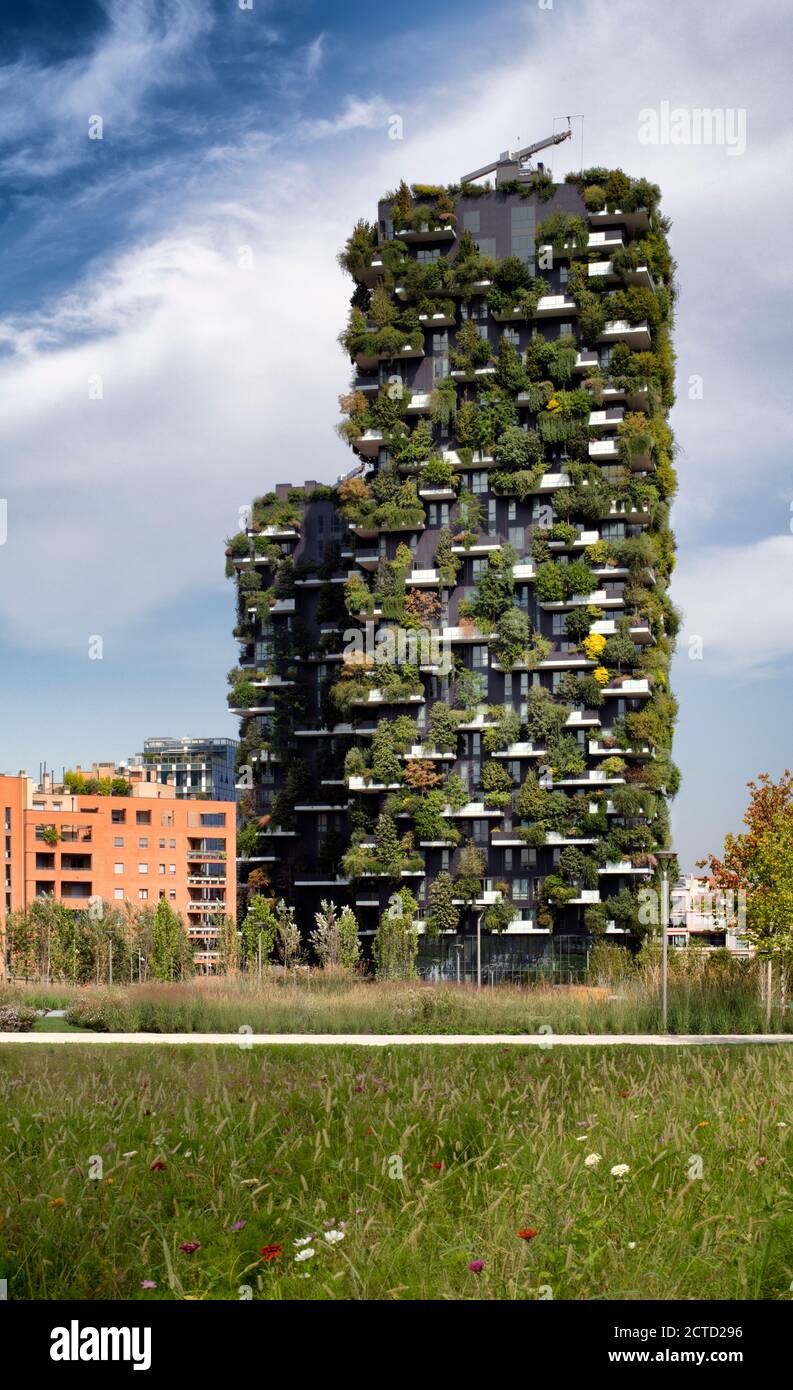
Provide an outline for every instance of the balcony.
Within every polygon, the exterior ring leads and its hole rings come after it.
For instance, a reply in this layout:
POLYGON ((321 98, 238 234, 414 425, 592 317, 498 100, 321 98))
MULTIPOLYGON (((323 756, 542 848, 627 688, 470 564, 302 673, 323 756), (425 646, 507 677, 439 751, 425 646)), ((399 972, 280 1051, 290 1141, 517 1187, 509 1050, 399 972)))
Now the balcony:
POLYGON ((271 616, 275 616, 295 613, 296 601, 294 597, 290 598, 277 599, 271 609, 271 616))
POLYGON ((624 342, 634 349, 639 350, 650 350, 652 343, 651 336, 647 321, 642 321, 636 324, 631 324, 626 320, 613 320, 606 323, 598 341, 606 343, 619 342, 624 342))
MULTIPOLYGON (((588 220, 591 226, 596 229, 600 228, 624 226, 627 230, 634 234, 648 230, 650 225, 649 214, 646 209, 639 209, 632 212, 624 212, 620 210, 592 212, 588 212, 588 220)), ((594 230, 589 237, 596 235, 594 230)), ((596 245, 606 244, 598 242, 596 245)))
POLYGON ((456 236, 455 227, 443 222, 435 225, 422 224, 420 228, 414 230, 409 228, 401 229, 394 228, 394 239, 408 243, 443 242, 449 242, 454 240, 456 236))
POLYGON ((629 502, 619 502, 615 500, 610 504, 609 516, 623 519, 627 522, 634 522, 649 523, 650 517, 650 504, 646 501, 640 504, 629 502))
MULTIPOLYGON (((624 407, 613 407, 612 408, 598 409, 590 412, 589 423, 590 428, 616 429, 624 418, 624 407)), ((590 456, 592 449, 590 444, 590 456)))
POLYGON ((512 760, 542 757, 547 754, 547 749, 531 741, 526 742, 517 742, 510 745, 504 750, 495 752, 491 755, 497 759, 512 760))
POLYGON ((625 678, 620 684, 602 687, 602 695, 607 696, 614 696, 628 698, 648 698, 651 693, 649 679, 625 678))
POLYGON ((380 553, 378 549, 367 548, 362 550, 356 550, 354 557, 355 563, 369 571, 373 571, 377 569, 380 561, 380 553))
POLYGON ((638 867, 633 865, 629 859, 617 862, 608 862, 597 871, 601 875, 607 875, 612 874, 642 876, 650 876, 652 873, 652 869, 648 867, 638 867))
POLYGON ((382 431, 369 429, 365 431, 358 439, 354 441, 354 447, 356 452, 367 457, 375 458, 385 443, 384 437, 382 431))
POLYGON ((577 314, 578 310, 576 302, 571 295, 565 294, 543 295, 539 300, 534 314, 534 318, 570 317, 577 314))
POLYGON ((412 745, 402 756, 403 761, 421 760, 444 761, 456 762, 456 753, 452 751, 439 751, 433 748, 420 745, 412 745))
POLYGON ((412 414, 427 413, 431 410, 432 402, 432 394, 429 392, 414 392, 406 408, 406 414, 412 414))
POLYGON ((629 747, 609 746, 600 740, 590 740, 588 746, 590 756, 608 756, 631 757, 641 759, 649 759, 654 756, 649 744, 644 744, 637 747, 629 747))
POLYGON ((597 352, 593 350, 583 350, 578 352, 573 369, 574 373, 586 375, 587 374, 599 370, 599 356, 597 352))
POLYGON ((486 379, 494 375, 496 368, 493 366, 482 366, 474 368, 450 370, 449 375, 453 380, 463 382, 473 382, 477 380, 486 379))
POLYGON ((372 689, 367 694, 366 698, 354 698, 350 703, 356 706, 379 706, 403 704, 423 704, 425 700, 425 694, 404 694, 400 695, 386 694, 378 689, 372 689))
POLYGON ((419 322, 424 329, 434 330, 454 326, 456 322, 455 316, 437 312, 431 315, 424 313, 419 314, 419 322))
POLYGON ((418 494, 423 500, 428 502, 447 501, 454 501, 457 497, 457 492, 452 486, 447 487, 418 487, 418 494))
POLYGON ((420 358, 424 356, 424 347, 414 347, 407 341, 404 346, 396 352, 384 351, 369 353, 362 351, 357 353, 354 360, 357 366, 364 370, 371 370, 377 367, 381 361, 393 361, 420 358))
POLYGON ((368 265, 357 267, 354 273, 354 278, 371 289, 377 282, 384 274, 384 265, 380 254, 374 253, 368 265))
POLYGON ((416 587, 438 587, 441 582, 439 570, 434 569, 413 569, 406 577, 406 584, 416 587))

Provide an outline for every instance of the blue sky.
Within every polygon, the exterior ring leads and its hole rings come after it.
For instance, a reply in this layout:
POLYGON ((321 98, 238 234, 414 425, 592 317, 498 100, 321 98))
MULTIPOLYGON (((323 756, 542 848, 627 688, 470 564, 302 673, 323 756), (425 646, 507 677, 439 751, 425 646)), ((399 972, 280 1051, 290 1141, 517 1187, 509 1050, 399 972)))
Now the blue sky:
MULTIPOLYGON (((682 710, 675 752, 684 777, 673 820, 686 867, 738 827, 749 777, 793 763, 787 721, 793 649, 790 384, 790 179, 793 145, 786 109, 791 24, 784 3, 765 5, 761 16, 736 0, 696 7, 678 0, 561 0, 488 6, 404 1, 394 14, 358 4, 255 4, 250 12, 233 0, 125 0, 125 5, 36 0, 4 15, 0 96, 0 496, 7 499, 8 535, 0 550, 0 768, 28 771, 133 754, 148 734, 235 733, 225 709, 225 672, 235 661, 232 594, 223 577, 223 539, 237 528, 238 508, 277 481, 334 480, 349 458, 332 429, 349 368, 335 341, 350 292, 334 256, 356 217, 373 215, 376 198, 400 179, 451 181, 513 143, 545 136, 566 113, 584 113, 584 162, 617 165, 661 183, 681 287, 677 330, 680 495, 672 515, 680 550, 672 594, 687 616, 673 675, 682 710), (661 104, 746 110, 746 153, 732 157, 725 147, 641 145, 639 112, 661 104), (404 120, 404 139, 388 139, 393 114, 404 120), (102 140, 87 138, 92 116, 103 119, 102 140), (89 660, 89 640, 102 637, 102 660, 89 660), (702 377, 702 399, 688 398, 692 376, 702 377), (702 660, 689 660, 691 637, 702 639, 702 660)), ((577 139, 554 153, 557 178, 580 161, 577 139)))

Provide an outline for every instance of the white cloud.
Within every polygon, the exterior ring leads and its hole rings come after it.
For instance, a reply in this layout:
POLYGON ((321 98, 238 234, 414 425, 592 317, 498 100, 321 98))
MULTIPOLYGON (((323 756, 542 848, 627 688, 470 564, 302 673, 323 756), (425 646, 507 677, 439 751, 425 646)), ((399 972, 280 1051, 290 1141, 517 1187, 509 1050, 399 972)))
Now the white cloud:
POLYGON ((793 582, 793 535, 783 533, 751 544, 728 546, 708 546, 688 552, 675 576, 674 594, 685 615, 679 646, 683 660, 693 639, 702 639, 702 672, 719 677, 726 673, 758 676, 789 662, 793 654, 793 607, 789 601, 793 582))

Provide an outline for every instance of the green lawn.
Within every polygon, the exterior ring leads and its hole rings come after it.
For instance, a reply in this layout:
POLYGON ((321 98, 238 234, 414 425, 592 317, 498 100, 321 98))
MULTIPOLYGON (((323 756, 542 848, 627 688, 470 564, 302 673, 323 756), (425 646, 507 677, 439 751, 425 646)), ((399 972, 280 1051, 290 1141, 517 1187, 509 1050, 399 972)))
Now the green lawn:
POLYGON ((674 1051, 538 1048, 291 1049, 87 1047, 0 1050, 0 1276, 7 1277, 9 1298, 230 1298, 311 1299, 587 1299, 788 1299, 793 1278, 793 1056, 787 1048, 738 1047, 674 1051), (88 1177, 92 1155, 102 1158, 101 1179, 88 1177), (343 1239, 327 1242, 325 1229, 343 1230, 343 1239), (610 1175, 616 1164, 630 1165, 623 1179, 610 1175), (264 1246, 282 1247, 267 1261, 259 1253, 264 1246), (189 1254, 178 1247, 195 1240, 201 1247, 189 1254), (593 1152, 602 1155, 596 1168, 584 1164, 593 1152))
POLYGON ((68 1022, 65 1018, 61 1018, 39 1017, 33 1025, 32 1031, 39 1032, 66 1033, 85 1033, 91 1031, 68 1022))

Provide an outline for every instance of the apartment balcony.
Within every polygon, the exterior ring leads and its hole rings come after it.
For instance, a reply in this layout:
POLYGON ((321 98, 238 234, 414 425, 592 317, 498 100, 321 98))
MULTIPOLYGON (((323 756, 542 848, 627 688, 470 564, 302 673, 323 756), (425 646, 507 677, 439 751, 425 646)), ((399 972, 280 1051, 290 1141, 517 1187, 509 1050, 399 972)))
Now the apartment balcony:
POLYGON ((608 407, 591 411, 589 417, 589 428, 616 429, 624 418, 624 407, 608 407))
POLYGON ((187 880, 188 887, 204 887, 208 886, 215 887, 225 887, 226 883, 226 878, 206 875, 188 875, 187 880))
POLYGON ((495 462, 492 454, 484 454, 480 451, 474 451, 471 462, 463 462, 455 450, 446 450, 442 452, 442 459, 456 469, 467 470, 474 468, 480 471, 494 466, 495 462))
POLYGON ((571 295, 565 294, 543 295, 539 300, 534 314, 535 318, 571 317, 577 314, 578 310, 576 302, 571 295))
POLYGON ((414 392, 411 396, 410 400, 406 407, 406 414, 418 414, 430 412, 432 405, 432 392, 414 392))
POLYGON ((551 472, 543 474, 538 485, 531 490, 533 494, 553 493, 562 488, 570 487, 570 480, 569 475, 565 472, 560 471, 558 472, 551 472))
POLYGON ((395 352, 385 351, 374 353, 359 352, 354 359, 357 366, 364 370, 373 370, 383 361, 394 361, 415 359, 424 357, 424 347, 414 347, 407 341, 404 346, 395 352))
POLYGON ((464 644, 468 643, 485 644, 489 641, 488 634, 483 633, 471 623, 463 626, 445 626, 440 632, 440 640, 454 644, 464 644))
POLYGON ((565 723, 565 727, 573 729, 600 727, 601 721, 598 712, 594 710, 577 710, 572 710, 565 723))
MULTIPOLYGON (((587 658, 576 651, 566 652, 557 649, 550 652, 548 656, 538 663, 536 669, 543 670, 563 670, 567 669, 585 671, 591 670, 593 663, 587 658)), ((527 669, 525 663, 515 663, 514 670, 527 669)))
POLYGON ((602 397, 604 402, 609 403, 617 401, 623 401, 628 409, 635 411, 647 411, 649 402, 649 388, 645 385, 636 384, 626 388, 610 385, 603 388, 602 397))
POLYGON ((613 320, 607 322, 598 340, 603 343, 624 342, 636 350, 650 350, 652 343, 651 335, 646 321, 642 321, 637 324, 631 324, 626 320, 613 320))
POLYGON ((351 384, 351 389, 357 392, 359 391, 365 394, 378 395, 382 385, 376 376, 368 375, 360 377, 355 377, 351 384))
POLYGON ((580 776, 573 776, 554 779, 553 787, 580 787, 584 788, 596 786, 613 785, 621 785, 625 779, 619 776, 610 776, 605 771, 598 769, 588 771, 580 776))
POLYGON ((354 278, 363 284, 370 288, 374 287, 379 279, 385 274, 385 268, 380 253, 374 253, 368 265, 359 267, 354 272, 354 278))
POLYGON ((449 819, 502 819, 504 815, 503 809, 487 808, 483 802, 471 802, 455 812, 448 806, 440 813, 449 819))
POLYGON ((504 310, 491 310, 491 316, 495 322, 501 323, 508 322, 527 322, 527 317, 526 310, 520 306, 515 308, 504 310))
POLYGON ((275 541, 296 541, 300 539, 300 529, 296 526, 266 526, 260 530, 249 534, 275 541))
POLYGON ((418 487, 418 496, 423 500, 429 502, 456 501, 457 495, 456 488, 450 487, 418 487))
POLYGON ((548 847, 562 847, 567 845, 582 846, 592 846, 598 844, 597 837, 571 837, 565 836, 555 831, 547 831, 544 844, 548 847))
POLYGON ((424 313, 419 314, 419 322, 423 328, 434 330, 454 326, 456 322, 455 316, 437 312, 431 315, 424 313))
POLYGON ((453 380, 468 383, 480 380, 487 379, 495 374, 496 367, 488 365, 474 368, 450 370, 449 375, 453 380))
POLYGON ((372 780, 368 780, 362 775, 352 775, 345 780, 350 791, 365 793, 374 793, 378 794, 393 791, 400 791, 401 783, 385 784, 372 780))
POLYGON ((356 706, 380 706, 410 704, 423 704, 425 700, 425 694, 394 695, 390 694, 384 694, 380 689, 372 689, 367 694, 367 698, 355 698, 350 703, 356 706))
POLYGON ((639 645, 647 645, 653 643, 654 640, 650 626, 646 621, 641 620, 636 622, 631 622, 629 628, 629 634, 632 640, 639 645))
POLYGON ((624 606, 624 601, 621 596, 607 594, 605 590, 599 589, 587 595, 573 595, 564 600, 540 601, 540 607, 545 611, 559 611, 582 607, 596 606, 604 608, 619 608, 624 606))
POLYGON ((356 452, 367 457, 376 458, 380 449, 385 446, 385 441, 382 431, 369 429, 365 431, 358 439, 354 441, 354 447, 356 452))
POLYGON ((646 209, 639 209, 632 212, 624 212, 620 210, 592 212, 588 212, 588 220, 593 230, 590 236, 594 235, 596 230, 603 228, 624 227, 634 235, 648 230, 650 225, 649 214, 646 209))
POLYGON ((296 878, 294 882, 294 887, 317 887, 330 888, 348 886, 351 882, 351 878, 338 877, 334 878, 318 878, 314 879, 304 878, 296 878))
POLYGON ((579 374, 586 375, 594 371, 599 371, 599 356, 597 352, 593 350, 582 350, 577 353, 576 361, 573 367, 573 372, 579 374))
POLYGON ((271 616, 275 616, 289 614, 294 614, 296 610, 296 601, 294 597, 276 600, 271 609, 271 616))
POLYGON ((471 732, 475 732, 490 728, 496 728, 498 725, 498 721, 492 718, 487 713, 477 712, 473 719, 465 722, 461 722, 458 726, 458 731, 471 732))
POLYGON ((645 678, 638 679, 634 678, 630 679, 626 678, 618 685, 602 687, 602 695, 607 696, 614 696, 626 698, 648 698, 651 693, 649 680, 645 678))
POLYGON ((415 587, 438 587, 441 583, 440 573, 436 568, 430 569, 413 569, 406 577, 406 584, 415 587))
POLYGON ((615 500, 610 504, 609 516, 625 520, 627 522, 647 524, 650 519, 650 507, 649 502, 645 501, 639 504, 615 500))
POLYGON ((596 529, 590 530, 582 530, 574 541, 568 543, 564 541, 549 541, 548 545, 551 550, 582 549, 594 544, 600 539, 600 532, 596 529))
POLYGON ((650 867, 640 867, 633 865, 629 859, 617 862, 608 862, 597 871, 601 875, 618 875, 651 876, 653 871, 650 867))
POLYGON ((535 568, 533 562, 527 562, 523 563, 517 563, 512 566, 513 580, 523 582, 530 582, 534 580, 535 576, 535 568))
POLYGON ((577 896, 568 900, 570 905, 589 905, 601 902, 599 889, 579 889, 577 896))
MULTIPOLYGON (((379 549, 367 548, 356 551, 354 557, 355 563, 368 571, 375 571, 378 567, 380 559, 380 554, 379 549)), ((370 534, 380 534, 376 531, 370 534)))
POLYGON ((511 743, 506 749, 491 754, 496 759, 513 760, 543 757, 547 755, 547 748, 531 741, 511 743))
POLYGON ((598 230, 590 231, 588 239, 588 250, 601 250, 607 253, 624 248, 625 244, 623 232, 619 228, 615 227, 607 230, 598 230))
POLYGON ((614 271, 612 260, 604 260, 602 261, 593 261, 588 264, 587 270, 589 278, 596 278, 605 280, 610 283, 617 282, 622 278, 614 271))
POLYGON ((394 228, 394 239, 408 243, 445 242, 452 242, 456 236, 456 228, 445 223, 440 223, 435 225, 424 224, 418 229, 400 229, 394 228))
POLYGON ((424 760, 437 761, 456 761, 456 753, 452 751, 440 751, 434 748, 421 745, 413 745, 401 756, 404 761, 424 760))
POLYGON ((502 548, 499 542, 487 541, 482 540, 474 542, 467 546, 463 544, 452 544, 452 553, 463 556, 482 556, 492 552, 498 551, 502 548))
POLYGON ((649 744, 628 747, 610 746, 599 740, 590 740, 588 746, 590 756, 609 756, 630 757, 643 760, 650 759, 655 755, 649 744))
POLYGON ((226 903, 225 898, 217 901, 194 900, 192 899, 187 902, 187 909, 188 913, 197 914, 212 914, 225 913, 226 907, 226 903))

